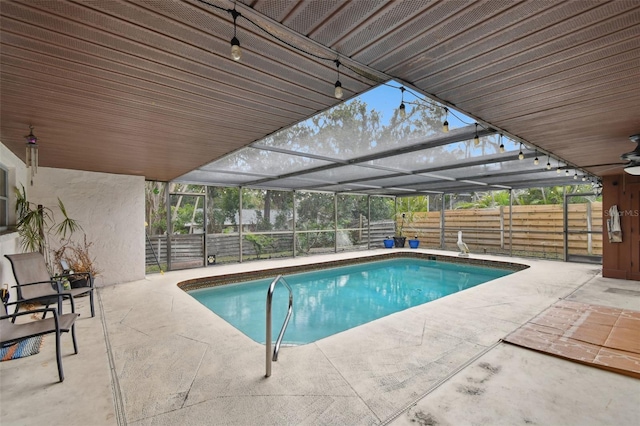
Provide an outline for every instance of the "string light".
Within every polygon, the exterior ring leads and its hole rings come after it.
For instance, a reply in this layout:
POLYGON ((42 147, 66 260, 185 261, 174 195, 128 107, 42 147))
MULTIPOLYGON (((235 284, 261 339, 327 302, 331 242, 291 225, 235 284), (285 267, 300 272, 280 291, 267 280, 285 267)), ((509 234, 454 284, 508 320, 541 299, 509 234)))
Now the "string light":
POLYGON ((448 108, 444 107, 445 117, 445 119, 443 123, 442 130, 444 133, 448 133, 449 132, 448 113, 448 108))
POLYGON ((584 183, 587 179, 585 175, 582 176, 582 180, 584 183))
POLYGON ((525 159, 524 158, 524 155, 522 149, 522 143, 520 143, 520 150, 518 155, 518 159, 521 160, 525 159))
POLYGON ((560 174, 561 172, 559 160, 558 160, 557 164, 557 168, 556 170, 557 174, 560 174))
POLYGON ((535 156, 536 154, 534 161, 534 165, 539 165, 539 161, 537 153, 537 148, 535 152, 536 152, 535 156))
POLYGON ((577 170, 576 172, 575 170, 573 179, 576 180, 578 179, 577 170))
POLYGON ((546 166, 547 171, 548 170, 551 170, 551 167, 549 155, 547 155, 548 159, 546 166))
POLYGON ((475 126, 475 134, 473 140, 474 145, 477 146, 480 144, 479 135, 478 137, 478 132, 477 127, 478 129, 478 124, 476 121, 475 126))
POLYGON ((231 12, 233 18, 234 34, 231 40, 231 55, 232 59, 236 61, 240 61, 242 54, 241 48, 240 47, 240 43, 236 36, 236 32, 237 26, 236 22, 237 18, 242 15, 235 8, 231 12))
POLYGON ((505 151, 505 147, 503 141, 502 143, 502 138, 503 136, 501 132, 499 135, 500 146, 499 144, 499 151, 500 153, 504 153, 505 151))
POLYGON ((399 111, 400 117, 404 119, 406 116, 406 108, 404 102, 404 93, 405 89, 404 87, 400 87, 401 95, 401 103, 399 107, 399 111))
POLYGON ((340 72, 339 68, 341 64, 339 60, 336 59, 335 61, 337 72, 337 80, 334 86, 334 94, 335 98, 340 99, 342 99, 343 95, 343 91, 341 83, 339 79, 340 77, 340 72))
POLYGON ((569 172, 568 168, 565 172, 565 176, 568 177, 569 176, 569 172))

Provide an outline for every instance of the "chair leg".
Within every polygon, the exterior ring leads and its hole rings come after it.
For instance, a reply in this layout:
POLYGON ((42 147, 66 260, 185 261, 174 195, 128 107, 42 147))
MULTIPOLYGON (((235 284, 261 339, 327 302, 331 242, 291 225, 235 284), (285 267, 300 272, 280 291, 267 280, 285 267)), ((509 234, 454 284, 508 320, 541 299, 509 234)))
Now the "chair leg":
POLYGON ((90 303, 91 313, 91 317, 95 317, 94 300, 94 291, 96 291, 92 289, 89 294, 90 294, 90 303))
POLYGON ((14 323, 15 323, 16 318, 16 314, 18 313, 20 305, 20 303, 16 303, 13 315, 11 322, 14 323))
POLYGON ((64 375, 63 371, 61 355, 60 342, 60 334, 61 334, 59 330, 57 330, 56 333, 56 356, 58 369, 59 377, 59 381, 62 382, 64 381, 64 375))
MULTIPOLYGON (((42 319, 45 319, 47 312, 48 311, 44 311, 43 314, 42 319)), ((50 304, 46 304, 45 306, 45 310, 47 308, 49 308, 50 304)))
POLYGON ((76 337, 75 332, 75 322, 71 327, 71 333, 74 349, 75 354, 78 354, 78 349, 76 337))

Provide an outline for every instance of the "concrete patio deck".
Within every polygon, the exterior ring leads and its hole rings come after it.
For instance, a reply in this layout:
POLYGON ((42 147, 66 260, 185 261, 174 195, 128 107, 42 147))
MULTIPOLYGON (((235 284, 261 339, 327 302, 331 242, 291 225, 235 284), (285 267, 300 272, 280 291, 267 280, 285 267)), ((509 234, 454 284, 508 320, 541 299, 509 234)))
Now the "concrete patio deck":
MULTIPOLYGON (((296 424, 321 425, 465 425, 470 424, 640 425, 640 380, 559 359, 501 342, 502 338, 560 299, 640 310, 640 282, 606 279, 599 275, 600 266, 492 256, 471 256, 527 264, 530 268, 444 298, 397 313, 307 345, 282 348, 271 377, 265 378, 265 350, 177 287, 176 282, 198 277, 384 253, 389 250, 372 251, 245 263, 150 275, 145 280, 98 288, 96 318, 90 318, 88 298, 77 299, 79 354, 73 355, 70 336, 62 336, 65 381, 58 384, 53 339, 47 336, 38 355, 0 363, 0 425, 273 425, 296 424)), ((423 250, 427 252, 455 256, 452 252, 423 250)))

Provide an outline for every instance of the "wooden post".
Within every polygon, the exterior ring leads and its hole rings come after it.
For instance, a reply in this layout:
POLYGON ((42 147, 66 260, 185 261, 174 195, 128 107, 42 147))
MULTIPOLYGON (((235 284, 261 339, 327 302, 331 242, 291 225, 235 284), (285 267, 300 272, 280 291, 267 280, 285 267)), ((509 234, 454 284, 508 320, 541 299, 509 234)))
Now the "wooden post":
POLYGON ((504 206, 499 206, 499 214, 500 234, 500 246, 501 250, 504 250, 504 206))
POLYGON ((587 223, 587 232, 588 250, 588 254, 590 255, 594 254, 592 252, 593 247, 592 246, 592 206, 590 201, 588 201, 586 205, 587 223))

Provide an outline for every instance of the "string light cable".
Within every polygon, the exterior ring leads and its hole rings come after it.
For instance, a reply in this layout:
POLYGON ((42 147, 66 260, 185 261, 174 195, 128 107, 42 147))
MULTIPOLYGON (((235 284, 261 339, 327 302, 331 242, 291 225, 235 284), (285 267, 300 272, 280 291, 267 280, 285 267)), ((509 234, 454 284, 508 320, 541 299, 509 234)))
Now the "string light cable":
MULTIPOLYGON (((458 115, 449 107, 427 96, 419 95, 404 86, 399 86, 389 83, 388 79, 384 79, 374 74, 340 61, 340 53, 334 52, 339 58, 317 54, 299 47, 273 33, 249 17, 237 11, 235 1, 233 9, 220 6, 205 0, 196 0, 197 2, 222 12, 229 13, 233 21, 234 31, 231 41, 232 49, 232 58, 237 61, 241 58, 240 43, 236 36, 237 22, 240 17, 255 27, 280 43, 306 55, 336 66, 338 77, 334 86, 334 95, 337 99, 341 99, 344 92, 340 80, 340 66, 352 72, 352 78, 365 84, 375 84, 397 89, 401 91, 402 100, 399 108, 406 111, 406 104, 415 105, 426 104, 433 107, 440 108, 444 111, 443 133, 449 130, 448 118, 449 114, 465 125, 475 124, 477 136, 477 126, 487 131, 494 128, 477 121, 470 123, 458 115), (404 100, 404 93, 411 94, 423 104, 404 100)), ((559 159, 547 152, 539 151, 548 156, 547 170, 550 169, 550 158, 555 158, 558 162, 557 173, 561 170, 559 159)), ((501 140, 504 133, 500 132, 500 152, 504 152, 504 145, 501 140)), ((520 156, 524 157, 522 150, 523 143, 520 142, 520 156)), ((581 170, 586 177, 592 175, 581 170)), ((473 138, 475 144, 476 136, 473 138)), ((529 149, 525 144, 525 149, 529 149)), ((565 167, 570 167, 568 163, 565 167)))

